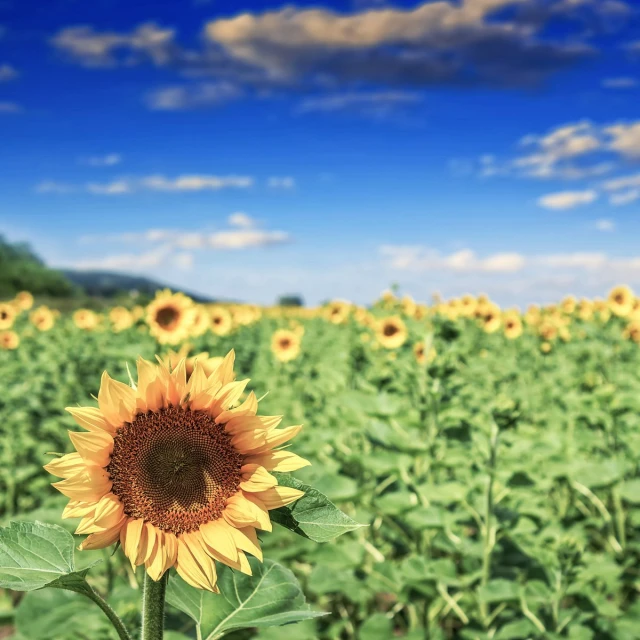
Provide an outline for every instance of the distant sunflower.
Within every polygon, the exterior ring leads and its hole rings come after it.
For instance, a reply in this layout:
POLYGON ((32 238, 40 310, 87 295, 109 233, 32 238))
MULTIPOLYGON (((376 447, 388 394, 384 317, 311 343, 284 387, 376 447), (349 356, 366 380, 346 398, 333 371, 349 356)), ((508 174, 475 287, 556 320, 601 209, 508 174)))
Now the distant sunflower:
POLYGON ((571 314, 575 311, 577 304, 576 300, 574 296, 567 296, 562 300, 560 304, 561 308, 564 312, 564 313, 571 314))
POLYGON ((545 341, 540 344, 540 349, 542 353, 547 354, 551 352, 552 348, 552 344, 549 342, 545 341))
POLYGON ((347 320, 352 306, 347 301, 336 300, 329 303, 325 310, 326 317, 332 324, 342 324, 347 320))
POLYGON ((40 331, 47 331, 51 329, 55 322, 55 316, 53 311, 46 306, 42 305, 31 312, 29 317, 32 324, 40 331))
POLYGON ((592 319, 594 311, 594 305, 590 300, 586 299, 581 299, 577 306, 577 315, 581 320, 588 321, 592 319))
POLYGON ((7 350, 14 350, 19 346, 20 340, 19 336, 13 331, 2 331, 0 334, 0 348, 7 350))
POLYGON ((147 307, 146 318, 150 333, 160 344, 177 344, 187 338, 192 325, 194 313, 193 301, 187 296, 181 293, 172 293, 168 288, 157 293, 154 299, 147 307))
POLYGON ((609 308, 614 315, 623 317, 629 315, 632 310, 634 302, 634 297, 633 293, 629 287, 624 285, 613 287, 608 296, 608 302, 609 308))
POLYGON ((486 303, 483 307, 481 322, 481 326, 486 333, 494 333, 501 327, 502 322, 500 310, 494 303, 486 303))
POLYGON ((468 317, 473 317, 475 313, 477 305, 477 301, 472 295, 466 294, 461 297, 460 303, 460 307, 461 315, 468 317))
POLYGON ((623 332, 623 337, 636 343, 640 343, 640 321, 634 321, 626 326, 623 332))
POLYGON ((8 303, 0 303, 0 330, 8 329, 12 326, 17 315, 17 312, 13 305, 8 303))
POLYGON ((539 324, 538 329, 539 335, 547 342, 556 338, 558 334, 558 327, 556 323, 549 319, 545 319, 539 324))
POLYGON ((388 349, 395 349, 403 345, 407 339, 408 333, 404 321, 398 316, 390 316, 379 320, 376 331, 377 339, 381 346, 388 349))
POLYGON ((522 321, 518 313, 505 313, 503 320, 505 336, 509 339, 516 339, 522 335, 523 329, 522 321))
POLYGON ((73 317, 74 324, 79 328, 85 330, 92 330, 96 328, 99 322, 99 319, 96 313, 88 309, 79 309, 74 312, 73 317))
POLYGON ((301 340, 299 335, 293 331, 284 329, 274 331, 271 342, 271 349, 276 358, 282 362, 291 361, 299 356, 301 340))
POLYGON ((437 352, 434 346, 430 346, 428 353, 425 350, 426 346, 424 341, 420 341, 415 343, 413 347, 413 351, 416 359, 419 364, 429 364, 434 361, 437 355, 437 352))
POLYGON ((27 291, 20 291, 15 297, 15 301, 21 311, 26 311, 32 308, 34 301, 33 295, 27 291))
POLYGON ((205 307, 201 305, 194 306, 194 316, 192 325, 190 331, 190 336, 197 337, 203 335, 210 328, 211 318, 209 312, 205 307))
POLYGON ((82 519, 75 533, 89 534, 79 549, 103 549, 118 541, 132 565, 144 565, 149 576, 156 581, 173 565, 184 580, 193 587, 218 592, 215 560, 248 574, 252 573, 245 552, 263 559, 255 529, 272 530, 269 511, 296 501, 304 492, 280 485, 270 471, 293 471, 310 463, 288 450, 276 449, 299 433, 300 425, 277 430, 281 417, 257 417, 258 400, 252 391, 241 405, 235 407, 248 381, 233 382, 233 351, 209 377, 198 363, 188 382, 184 359, 174 370, 139 359, 137 388, 132 388, 103 374, 98 399, 99 408, 67 408, 75 419, 87 432, 69 432, 76 451, 56 459, 45 466, 50 473, 64 479, 53 485, 70 500, 62 517, 82 519))
POLYGON ((233 319, 231 313, 225 308, 221 306, 214 306, 210 308, 210 325, 212 332, 219 336, 228 335, 233 327, 233 319))
POLYGON ((133 315, 127 308, 120 306, 115 306, 109 312, 109 320, 111 321, 113 330, 117 333, 125 330, 131 327, 135 321, 133 315))
POLYGON ((202 352, 190 357, 188 356, 191 346, 187 344, 182 346, 178 352, 171 350, 161 359, 170 369, 176 368, 182 359, 185 358, 185 364, 187 379, 188 381, 194 370, 196 362, 200 364, 207 376, 211 375, 215 370, 223 362, 224 358, 220 356, 210 357, 208 352, 202 352))

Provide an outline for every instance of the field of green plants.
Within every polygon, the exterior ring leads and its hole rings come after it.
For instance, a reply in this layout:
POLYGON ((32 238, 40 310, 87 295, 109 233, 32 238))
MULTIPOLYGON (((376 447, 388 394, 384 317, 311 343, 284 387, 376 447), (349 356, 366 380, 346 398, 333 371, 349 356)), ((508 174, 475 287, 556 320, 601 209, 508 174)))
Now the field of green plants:
MULTIPOLYGON (((237 378, 249 377, 260 402, 261 414, 283 415, 287 424, 304 424, 294 450, 313 463, 294 475, 324 493, 344 512, 363 526, 321 545, 275 525, 272 533, 261 534, 265 556, 294 572, 312 609, 328 614, 284 627, 231 631, 225 638, 274 640, 511 639, 632 640, 640 637, 640 352, 637 344, 622 335, 626 322, 615 316, 604 322, 570 315, 571 339, 548 341, 542 350, 539 332, 528 327, 515 339, 482 329, 476 318, 432 314, 420 319, 399 310, 372 312, 403 316, 407 338, 398 348, 381 347, 372 328, 350 314, 340 323, 329 322, 322 313, 304 314, 294 320, 301 336, 299 354, 284 363, 274 356, 273 331, 291 326, 290 315, 268 313, 221 336, 209 331, 188 340, 192 352, 221 356, 235 348, 237 378), (435 357, 419 362, 412 347, 419 341, 435 348, 435 357)), ((18 348, 0 349, 0 519, 3 527, 14 520, 56 523, 73 532, 78 521, 60 519, 66 500, 49 485, 56 480, 42 469, 52 453, 71 451, 67 431, 78 429, 64 407, 93 404, 103 370, 125 383, 138 355, 150 360, 165 353, 141 321, 116 333, 106 324, 84 331, 63 313, 49 331, 37 331, 24 315, 11 327, 21 339, 18 348)), ((53 589, 21 593, 0 590, 0 637, 24 640, 104 640, 117 638, 102 611, 68 591, 53 589)), ((126 621, 137 618, 142 567, 134 574, 121 552, 110 549, 75 553, 81 567, 101 560, 88 579, 126 621)), ((168 601, 166 640, 206 639, 207 627, 197 627, 173 595, 168 601)), ((201 606, 215 606, 216 595, 208 594, 201 606)))

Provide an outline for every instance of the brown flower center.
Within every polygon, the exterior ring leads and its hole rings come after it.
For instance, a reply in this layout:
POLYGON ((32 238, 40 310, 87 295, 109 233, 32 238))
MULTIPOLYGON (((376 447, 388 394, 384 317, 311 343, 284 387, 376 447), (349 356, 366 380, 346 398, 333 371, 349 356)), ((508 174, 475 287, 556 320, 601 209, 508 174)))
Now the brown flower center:
POLYGON ((132 423, 126 423, 118 429, 114 438, 114 449, 107 469, 113 483, 112 492, 121 500, 126 516, 144 519, 160 529, 178 534, 198 529, 203 524, 221 517, 227 499, 237 492, 241 478, 242 455, 231 445, 229 434, 206 412, 171 407, 157 412, 138 415, 132 423))
POLYGON ((399 330, 397 326, 393 324, 389 323, 384 326, 383 331, 384 336, 389 337, 391 337, 395 335, 399 330))
POLYGON ((179 311, 175 308, 168 305, 167 307, 163 307, 158 310, 155 318, 157 323, 164 329, 169 330, 173 329, 177 325, 180 315, 179 311))
POLYGON ((0 313, 0 319, 4 320, 8 318, 8 314, 6 311, 2 310, 0 313))
POLYGON ((621 294, 616 294, 614 298, 615 302, 619 304, 622 304, 624 301, 624 296, 621 294))
POLYGON ((283 349, 287 349, 291 346, 291 342, 289 338, 285 338, 280 340, 280 347, 283 349))

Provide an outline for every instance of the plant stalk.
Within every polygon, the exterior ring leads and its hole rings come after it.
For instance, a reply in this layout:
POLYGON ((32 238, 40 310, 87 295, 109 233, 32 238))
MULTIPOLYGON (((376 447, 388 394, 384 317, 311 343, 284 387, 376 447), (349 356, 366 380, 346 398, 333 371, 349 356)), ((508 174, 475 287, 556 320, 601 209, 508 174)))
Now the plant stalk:
POLYGON ((112 608, 91 586, 86 590, 78 591, 86 596, 96 604, 98 605, 108 618, 116 631, 120 640, 132 640, 132 639, 119 616, 117 614, 112 608))
POLYGON ((140 640, 162 640, 164 627, 164 615, 166 588, 168 577, 168 572, 157 582, 152 579, 145 570, 144 575, 143 593, 142 612, 142 624, 140 640))

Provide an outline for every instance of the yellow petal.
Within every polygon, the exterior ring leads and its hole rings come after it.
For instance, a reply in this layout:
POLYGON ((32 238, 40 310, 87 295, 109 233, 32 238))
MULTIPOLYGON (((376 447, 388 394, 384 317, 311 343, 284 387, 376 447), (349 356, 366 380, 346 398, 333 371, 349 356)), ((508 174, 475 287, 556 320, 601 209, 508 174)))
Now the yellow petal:
POLYGON ((106 419, 99 408, 87 407, 67 407, 65 410, 70 413, 79 425, 89 431, 105 431, 112 434, 115 434, 115 428, 106 419))
POLYGON ((258 402, 255 394, 252 390, 248 395, 247 399, 240 405, 238 407, 224 411, 217 416, 216 422, 220 424, 225 423, 234 417, 245 416, 252 416, 256 414, 258 407, 258 402))
POLYGON ((102 530, 110 529, 123 521, 124 517, 124 509, 120 499, 111 492, 102 498, 96 507, 95 514, 95 525, 102 530))
POLYGON ((241 450, 244 453, 251 453, 251 455, 255 455, 266 452, 286 442, 296 436, 303 427, 299 425, 297 426, 292 426, 282 429, 275 429, 266 434, 266 443, 253 449, 241 450))
POLYGON ((259 450, 260 449, 267 446, 267 432, 260 430, 254 430, 252 431, 244 431, 232 436, 231 441, 232 446, 240 452, 243 453, 247 451, 259 450))
POLYGON ((277 485, 277 479, 267 472, 265 468, 255 464, 246 464, 241 467, 242 480, 239 486, 244 491, 253 492, 264 491, 277 485))
POLYGON ((210 405, 209 410, 212 416, 216 417, 223 411, 227 410, 238 401, 245 389, 250 379, 248 379, 241 381, 228 383, 217 393, 214 402, 210 405))
POLYGON ((269 516, 268 511, 261 501, 255 497, 255 494, 241 492, 246 500, 253 505, 253 514, 255 518, 256 525, 252 525, 262 530, 267 531, 272 531, 272 525, 269 516))
POLYGON ((53 475, 62 478, 67 478, 76 474, 84 470, 87 465, 81 456, 78 452, 74 452, 62 456, 53 460, 44 466, 44 469, 53 475))
POLYGON ((158 581, 164 573, 165 561, 166 561, 164 543, 164 532, 157 529, 154 547, 149 557, 145 563, 145 566, 149 575, 154 581, 158 581))
POLYGON ((141 534, 135 564, 138 565, 145 563, 151 555, 153 551, 156 539, 157 529, 149 522, 145 522, 141 534))
POLYGON ((66 479, 52 484, 57 489, 64 495, 73 500, 85 502, 97 502, 106 494, 111 490, 112 483, 106 470, 98 466, 90 465, 85 468, 85 470, 66 479))
POLYGON ((276 486, 263 491, 252 494, 269 510, 285 506, 294 502, 304 495, 304 492, 293 488, 282 486, 276 486))
POLYGON ((209 548, 219 552, 223 556, 233 561, 238 561, 238 551, 231 532, 233 528, 222 518, 218 520, 210 522, 200 526, 200 532, 204 541, 209 548))
POLYGON ((92 515, 95 511, 95 503, 88 503, 77 501, 70 501, 65 507, 62 514, 63 519, 83 517, 91 513, 92 515))
POLYGON ((201 363, 197 359, 188 383, 188 391, 191 396, 195 397, 205 389, 208 385, 208 378, 201 363))
POLYGON ((231 534, 238 549, 240 549, 251 554, 259 560, 262 561, 263 557, 256 531, 254 527, 249 526, 247 527, 239 528, 231 527, 231 534))
POLYGON ((111 454, 113 450, 113 437, 108 433, 104 431, 97 431, 85 433, 68 431, 69 436, 75 448, 85 461, 104 468, 109 462, 111 454))
POLYGON ((222 387, 233 381, 234 377, 233 369, 235 360, 235 351, 232 349, 224 358, 220 364, 210 376, 211 382, 219 382, 222 387))
POLYGON ((248 526, 257 526, 258 524, 252 504, 248 502, 242 493, 238 492, 227 500, 225 508, 223 512, 223 518, 233 527, 240 528, 248 526))
POLYGON ((116 542, 120 535, 120 525, 105 531, 104 532, 94 533, 88 536, 79 547, 80 550, 98 549, 107 547, 116 542))
POLYGON ((230 419, 225 425, 225 431, 231 434, 235 434, 251 430, 261 430, 266 431, 276 426, 281 422, 282 418, 281 416, 239 416, 230 419))
POLYGON ((216 585, 217 577, 213 560, 204 553, 201 546, 197 552, 199 558, 203 555, 204 568, 200 563, 192 550, 195 545, 196 549, 199 545, 193 544, 193 540, 185 541, 185 533, 177 538, 177 558, 175 566, 178 573, 187 583, 196 588, 209 590, 215 593, 220 593, 216 585))
POLYGON ((100 389, 98 395, 98 402, 101 411, 109 423, 116 427, 120 426, 124 423, 133 419, 136 407, 136 393, 132 388, 125 384, 112 379, 106 371, 102 374, 100 389))
POLYGON ((120 538, 122 547, 127 558, 130 560, 132 568, 135 568, 142 533, 144 526, 144 521, 141 519, 137 519, 129 518, 122 529, 121 538, 120 538))
POLYGON ((286 472, 291 472, 311 464, 309 461, 288 450, 275 450, 267 453, 245 457, 245 462, 259 464, 269 471, 286 472))

